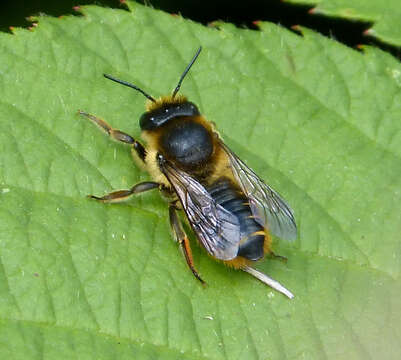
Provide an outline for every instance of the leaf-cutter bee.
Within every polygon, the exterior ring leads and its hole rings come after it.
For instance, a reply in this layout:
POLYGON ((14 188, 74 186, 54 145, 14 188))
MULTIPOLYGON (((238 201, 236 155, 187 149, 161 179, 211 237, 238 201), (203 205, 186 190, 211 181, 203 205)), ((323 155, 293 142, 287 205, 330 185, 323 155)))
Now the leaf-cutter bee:
POLYGON ((145 167, 152 177, 153 181, 142 182, 127 190, 118 190, 101 197, 90 195, 91 198, 107 203, 125 200, 133 195, 157 188, 169 199, 169 218, 173 233, 194 276, 204 284, 205 283, 194 266, 190 244, 177 212, 182 209, 199 242, 213 258, 220 260, 229 266, 247 272, 292 299, 293 294, 278 282, 251 267, 252 263, 263 258, 265 254, 274 254, 271 249, 271 233, 283 239, 294 240, 298 234, 292 210, 282 198, 250 169, 222 140, 214 125, 201 115, 196 105, 183 96, 177 94, 185 77, 201 51, 200 47, 181 76, 173 94, 156 99, 134 85, 105 74, 106 78, 139 91, 147 98, 146 111, 140 118, 141 134, 146 143, 146 147, 129 135, 113 128, 103 120, 83 111, 79 111, 117 141, 129 144, 132 148, 132 153, 145 167))

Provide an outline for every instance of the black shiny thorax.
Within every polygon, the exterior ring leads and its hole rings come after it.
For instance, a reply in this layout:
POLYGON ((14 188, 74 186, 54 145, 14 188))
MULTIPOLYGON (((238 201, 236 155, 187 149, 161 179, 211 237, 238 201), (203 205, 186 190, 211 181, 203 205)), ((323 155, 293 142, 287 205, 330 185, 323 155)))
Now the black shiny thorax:
POLYGON ((140 123, 141 129, 157 140, 157 150, 168 160, 183 170, 187 171, 194 175, 198 173, 205 176, 205 166, 212 157, 214 150, 214 133, 206 120, 202 118, 196 105, 189 101, 183 96, 172 97, 168 96, 147 104, 147 112, 142 115, 140 119, 140 123))
POLYGON ((190 170, 193 169, 195 170, 208 162, 213 154, 213 134, 200 122, 198 122, 196 118, 187 116, 175 118, 169 122, 161 129, 159 141, 160 149, 165 155, 170 160, 184 169, 190 170))

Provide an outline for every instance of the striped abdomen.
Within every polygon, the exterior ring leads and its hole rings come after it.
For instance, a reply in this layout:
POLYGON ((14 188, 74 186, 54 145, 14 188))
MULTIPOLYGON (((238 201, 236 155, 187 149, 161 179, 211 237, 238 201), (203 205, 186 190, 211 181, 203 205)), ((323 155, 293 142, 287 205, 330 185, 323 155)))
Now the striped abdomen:
POLYGON ((227 178, 221 178, 207 188, 208 191, 216 202, 237 217, 240 225, 241 238, 239 250, 237 255, 249 260, 255 261, 263 257, 264 253, 265 234, 264 229, 252 216, 252 213, 248 203, 248 200, 238 187, 237 185, 227 178))

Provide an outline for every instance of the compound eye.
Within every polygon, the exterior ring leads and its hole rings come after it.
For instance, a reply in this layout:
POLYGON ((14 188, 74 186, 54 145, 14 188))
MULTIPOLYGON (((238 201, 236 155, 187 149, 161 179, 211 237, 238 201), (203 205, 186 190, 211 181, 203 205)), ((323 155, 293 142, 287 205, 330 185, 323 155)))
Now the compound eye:
POLYGON ((190 113, 193 117, 193 115, 198 115, 200 114, 198 109, 196 105, 190 102, 187 103, 187 108, 190 113))
POLYGON ((142 114, 140 118, 140 126, 142 130, 149 130, 155 127, 155 117, 150 115, 150 114, 146 112, 142 114))

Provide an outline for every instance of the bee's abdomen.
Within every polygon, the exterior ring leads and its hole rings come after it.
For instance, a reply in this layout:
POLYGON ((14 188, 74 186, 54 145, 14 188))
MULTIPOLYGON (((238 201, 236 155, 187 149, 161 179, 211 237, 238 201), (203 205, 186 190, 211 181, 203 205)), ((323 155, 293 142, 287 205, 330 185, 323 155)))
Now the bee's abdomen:
POLYGON ((228 211, 235 215, 239 221, 241 234, 241 240, 239 250, 237 256, 241 256, 249 260, 253 260, 255 261, 263 257, 264 253, 265 234, 264 229, 260 224, 256 222, 253 216, 249 205, 248 200, 232 181, 226 178, 223 178, 218 180, 207 188, 208 191, 216 202, 228 211))

